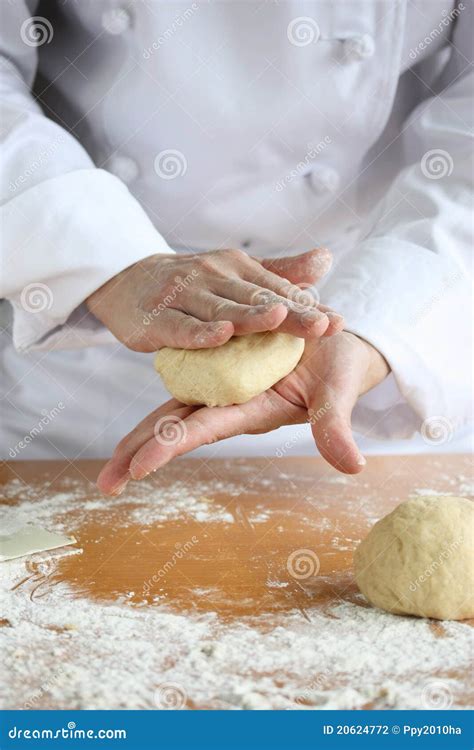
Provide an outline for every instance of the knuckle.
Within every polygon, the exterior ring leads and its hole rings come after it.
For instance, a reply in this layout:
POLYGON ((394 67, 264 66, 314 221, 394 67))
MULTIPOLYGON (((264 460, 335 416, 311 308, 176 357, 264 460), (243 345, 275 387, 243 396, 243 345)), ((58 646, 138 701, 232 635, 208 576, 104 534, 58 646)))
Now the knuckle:
POLYGON ((248 262, 249 258, 248 254, 244 251, 238 248, 232 248, 226 249, 220 251, 223 255, 225 257, 233 261, 242 262, 248 262))
POLYGON ((223 299, 218 299, 213 302, 213 313, 217 315, 227 314, 230 312, 229 307, 230 307, 227 301, 223 299))

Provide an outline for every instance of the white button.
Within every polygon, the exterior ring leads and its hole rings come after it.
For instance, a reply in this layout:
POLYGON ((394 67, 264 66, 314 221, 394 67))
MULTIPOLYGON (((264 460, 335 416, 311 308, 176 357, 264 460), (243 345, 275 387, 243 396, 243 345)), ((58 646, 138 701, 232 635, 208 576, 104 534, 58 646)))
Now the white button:
POLYGON ((132 158, 122 155, 116 155, 111 157, 107 164, 107 170, 111 172, 124 182, 127 184, 132 182, 138 177, 139 171, 138 165, 132 158))
POLYGON ((123 33, 130 28, 132 20, 130 12, 123 8, 114 8, 116 9, 111 9, 103 13, 102 18, 102 26, 107 32, 113 35, 118 35, 123 33))
POLYGON ((350 61, 358 61, 370 58, 374 55, 375 49, 375 43, 373 37, 367 34, 350 38, 349 38, 344 41, 344 52, 345 60, 350 61))
POLYGON ((336 192, 340 184, 340 175, 335 169, 326 165, 322 165, 314 168, 309 176, 311 185, 315 192, 320 193, 328 192, 332 193, 336 192))

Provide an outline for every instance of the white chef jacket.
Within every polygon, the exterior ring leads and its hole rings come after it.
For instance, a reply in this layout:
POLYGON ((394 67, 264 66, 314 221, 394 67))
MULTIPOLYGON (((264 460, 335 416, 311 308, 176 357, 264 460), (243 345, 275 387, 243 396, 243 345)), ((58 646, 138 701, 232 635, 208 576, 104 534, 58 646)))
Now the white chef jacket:
MULTIPOLYGON (((391 365, 391 377, 360 400, 354 412, 354 427, 370 440, 410 438, 429 420, 437 420, 448 435, 441 443, 464 433, 470 420, 471 345, 467 323, 471 316, 472 172, 472 1, 451 4, 445 0, 288 0, 284 2, 180 2, 93 0, 11 1, 1 3, 0 90, 2 113, 2 244, 1 267, 2 453, 13 458, 107 456, 122 435, 167 397, 151 365, 150 356, 128 351, 86 310, 83 299, 118 272, 151 253, 202 251, 223 247, 243 247, 255 256, 289 254, 326 244, 335 254, 333 269, 320 288, 321 299, 345 315, 346 328, 374 344, 391 365)), ((235 438, 210 451, 276 453, 293 427, 265 436, 235 438)), ((290 445, 294 453, 314 451, 310 433, 290 445)))

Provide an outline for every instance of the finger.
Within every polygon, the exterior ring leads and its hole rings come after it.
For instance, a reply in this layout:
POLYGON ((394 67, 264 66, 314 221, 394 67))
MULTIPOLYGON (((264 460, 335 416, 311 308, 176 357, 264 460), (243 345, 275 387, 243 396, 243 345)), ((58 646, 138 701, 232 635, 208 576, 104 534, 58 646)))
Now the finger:
POLYGON ((302 409, 288 402, 271 389, 244 404, 224 407, 202 408, 187 417, 180 426, 180 439, 171 444, 159 439, 152 439, 143 445, 131 461, 130 474, 135 479, 141 479, 166 464, 173 458, 184 454, 206 444, 210 444, 243 433, 269 431, 282 425, 301 421, 302 409))
POLYGON ((102 492, 107 495, 118 495, 124 490, 130 478, 129 469, 131 459, 146 442, 154 437, 155 431, 160 429, 170 415, 179 420, 183 419, 199 407, 185 406, 175 399, 171 399, 150 414, 143 420, 126 436, 118 443, 112 457, 101 470, 97 479, 97 485, 102 492))
POLYGON ((328 248, 316 248, 305 253, 295 256, 276 258, 264 259, 260 261, 264 268, 289 280, 294 284, 313 284, 317 282, 330 270, 332 263, 332 255, 328 248))
POLYGON ((147 352, 155 351, 164 346, 188 349, 211 348, 221 345, 230 339, 234 332, 234 325, 229 321, 222 320, 214 322, 204 322, 179 310, 167 308, 153 313, 144 311, 142 320, 139 327, 136 327, 133 333, 134 343, 138 345, 140 351, 147 352))
POLYGON ((345 322, 343 316, 336 312, 331 308, 325 305, 318 304, 318 309, 326 314, 329 320, 329 325, 324 334, 325 338, 331 336, 343 330, 345 322))
POLYGON ((271 299, 271 292, 284 298, 296 304, 308 307, 316 307, 317 301, 309 286, 304 289, 297 285, 260 266, 256 265, 245 269, 244 272, 246 280, 260 287, 261 293, 256 293, 254 301, 255 304, 271 299))
POLYGON ((311 406, 308 411, 312 432, 318 449, 323 457, 327 461, 339 471, 350 474, 360 473, 366 463, 365 458, 361 454, 353 437, 351 423, 351 414, 357 398, 353 393, 348 394, 329 387, 322 382, 311 399, 311 406))
POLYGON ((270 331, 277 328, 287 316, 288 312, 286 306, 278 302, 260 305, 242 304, 221 296, 207 292, 201 292, 186 301, 186 310, 203 321, 214 321, 223 320, 232 322, 234 329, 234 333, 238 335, 264 331, 270 331))
POLYGON ((262 283, 270 286, 265 287, 248 281, 220 279, 214 286, 214 291, 220 296, 247 305, 258 306, 264 304, 279 304, 284 306, 288 311, 278 329, 279 331, 306 338, 323 336, 331 323, 327 315, 319 310, 315 300, 307 290, 303 290, 261 269, 259 277, 262 283), (298 298, 309 304, 303 305, 298 303, 298 298), (285 294, 281 294, 275 291, 277 287, 285 294), (292 294, 290 300, 286 294, 292 294))

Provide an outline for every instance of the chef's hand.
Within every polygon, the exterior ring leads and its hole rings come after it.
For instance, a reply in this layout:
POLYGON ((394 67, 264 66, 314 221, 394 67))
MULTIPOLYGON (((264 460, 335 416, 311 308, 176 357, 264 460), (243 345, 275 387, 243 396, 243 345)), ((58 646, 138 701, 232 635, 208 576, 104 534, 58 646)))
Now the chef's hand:
POLYGON ((309 422, 317 447, 322 455, 329 463, 342 472, 351 474, 361 472, 365 462, 352 436, 351 414, 358 397, 382 381, 390 371, 384 358, 373 346, 351 333, 343 332, 333 337, 317 339, 307 343, 302 359, 295 370, 270 389, 245 404, 213 408, 184 405, 173 399, 153 412, 119 443, 112 458, 101 471, 97 484, 105 494, 120 494, 130 478, 141 479, 176 457, 204 445, 240 434, 268 432, 283 425, 309 422))
POLYGON ((86 300, 88 308, 123 344, 134 351, 151 352, 165 346, 190 349, 215 347, 225 343, 231 336, 278 329, 306 339, 331 334, 343 327, 343 318, 334 312, 311 301, 311 295, 296 286, 314 284, 330 269, 332 257, 328 250, 322 248, 294 257, 258 261, 240 250, 221 250, 194 255, 154 255, 140 261, 113 277, 86 300))

